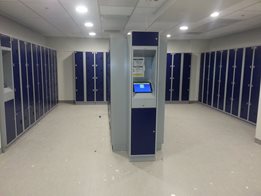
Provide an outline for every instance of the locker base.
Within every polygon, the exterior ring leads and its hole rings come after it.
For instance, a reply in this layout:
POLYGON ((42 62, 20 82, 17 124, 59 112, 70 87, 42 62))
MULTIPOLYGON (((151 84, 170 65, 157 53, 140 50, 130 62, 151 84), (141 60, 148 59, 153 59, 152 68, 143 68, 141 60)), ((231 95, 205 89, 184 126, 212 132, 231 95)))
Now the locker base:
POLYGON ((261 145, 261 140, 256 138, 255 137, 255 142, 260 145, 261 145))
POLYGON ((189 104, 192 102, 188 101, 165 101, 166 104, 189 104))
POLYGON ((75 101, 74 103, 77 105, 99 105, 97 104, 101 105, 105 105, 109 103, 105 101, 88 102, 79 102, 75 101))

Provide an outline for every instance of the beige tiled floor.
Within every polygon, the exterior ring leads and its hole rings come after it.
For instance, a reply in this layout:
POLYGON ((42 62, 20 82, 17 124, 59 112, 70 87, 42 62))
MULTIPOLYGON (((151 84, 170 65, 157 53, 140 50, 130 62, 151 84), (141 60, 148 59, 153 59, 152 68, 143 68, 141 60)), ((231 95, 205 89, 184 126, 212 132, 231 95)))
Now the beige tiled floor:
POLYGON ((125 155, 111 152, 108 123, 107 106, 78 106, 66 104, 61 104, 37 125, 11 146, 5 154, 0 155, 0 196, 115 196, 218 196, 261 196, 261 146, 254 143, 254 126, 245 123, 198 104, 184 105, 166 105, 166 118, 165 142, 162 152, 157 154, 158 160, 154 162, 136 163, 129 162, 125 155))

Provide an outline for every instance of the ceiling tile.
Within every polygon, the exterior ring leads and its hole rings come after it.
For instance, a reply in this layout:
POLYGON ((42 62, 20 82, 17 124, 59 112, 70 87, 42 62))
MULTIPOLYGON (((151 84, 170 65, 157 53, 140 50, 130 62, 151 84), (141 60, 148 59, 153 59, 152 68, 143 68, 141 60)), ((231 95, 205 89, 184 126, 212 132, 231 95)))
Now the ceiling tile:
POLYGON ((128 17, 124 16, 103 16, 102 19, 102 25, 104 30, 123 30, 124 27, 128 20, 128 17))
POLYGON ((165 4, 166 0, 156 0, 158 1, 152 0, 140 0, 137 6, 138 7, 153 8, 158 8, 162 6, 163 4, 164 2, 165 4))
POLYGON ((256 3, 258 4, 255 4, 244 9, 246 11, 250 11, 261 12, 261 3, 256 3))
POLYGON ((135 7, 137 2, 139 1, 137 0, 97 0, 99 1, 99 5, 104 6, 117 6, 122 7, 120 6, 125 7, 135 7))
POLYGON ((123 7, 107 6, 101 6, 100 9, 101 15, 123 15, 130 16, 134 8, 135 7, 123 7))
POLYGON ((261 15, 261 12, 244 11, 243 11, 239 11, 235 12, 229 15, 223 17, 221 18, 227 19, 231 19, 244 20, 248 19, 261 15))

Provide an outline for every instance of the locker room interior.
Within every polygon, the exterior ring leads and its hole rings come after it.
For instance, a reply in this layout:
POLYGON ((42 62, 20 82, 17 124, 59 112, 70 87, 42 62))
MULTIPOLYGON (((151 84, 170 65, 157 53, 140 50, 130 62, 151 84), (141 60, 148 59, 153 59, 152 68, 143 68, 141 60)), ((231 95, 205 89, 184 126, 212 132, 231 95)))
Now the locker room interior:
POLYGON ((261 0, 132 0, 0 0, 0 196, 92 195, 169 196, 214 196, 218 195, 231 196, 261 196, 261 190, 261 43, 261 0), (138 82, 143 85, 149 83, 152 92, 144 95, 141 112, 136 107, 134 86, 138 82), (145 81, 134 76, 135 58, 143 55, 144 73, 152 73, 151 80, 145 81), (132 149, 138 152, 145 152, 149 143, 148 137, 152 143, 153 153, 132 154, 132 149), (146 106, 156 99, 155 106, 146 106), (150 134, 141 132, 150 128, 150 134))

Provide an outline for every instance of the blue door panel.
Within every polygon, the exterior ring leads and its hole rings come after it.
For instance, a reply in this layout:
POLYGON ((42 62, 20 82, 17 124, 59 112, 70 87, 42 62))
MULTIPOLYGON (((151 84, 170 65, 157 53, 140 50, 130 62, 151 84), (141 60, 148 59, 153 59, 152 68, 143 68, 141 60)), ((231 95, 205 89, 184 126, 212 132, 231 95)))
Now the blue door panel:
POLYGON ((95 101, 94 98, 94 78, 95 80, 94 75, 94 54, 91 52, 86 52, 86 70, 87 74, 86 72, 87 78, 87 101, 95 101))
POLYGON ((22 115, 22 111, 17 111, 16 116, 16 124, 17 128, 16 132, 17 130, 17 135, 20 135, 23 131, 23 122, 22 115))
POLYGON ((235 73, 234 90, 233 96, 233 100, 232 113, 233 115, 238 116, 239 102, 240 91, 241 83, 242 64, 243 56, 243 48, 239 49, 237 49, 236 55, 236 59, 235 66, 236 64, 235 73))
POLYGON ((208 99, 207 104, 211 106, 212 104, 212 100, 213 84, 214 75, 213 71, 214 72, 215 56, 215 52, 211 52, 210 60, 209 77, 208 93, 208 99))
POLYGON ((228 72, 227 85, 226 92, 227 90, 226 99, 226 104, 225 111, 229 113, 231 113, 232 97, 233 81, 233 76, 234 68, 233 68, 235 64, 235 51, 233 48, 231 51, 230 49, 229 55, 229 59, 228 72))
POLYGON ((51 50, 51 63, 52 61, 51 66, 51 72, 52 80, 51 78, 52 92, 52 107, 56 106, 55 105, 55 75, 54 60, 54 50, 51 50))
POLYGON ((43 93, 43 113, 46 113, 47 111, 47 102, 46 95, 47 97, 46 93, 47 89, 46 80, 47 75, 46 71, 47 73, 46 68, 46 60, 45 56, 46 56, 44 47, 41 47, 41 51, 42 65, 43 79, 42 77, 43 93))
POLYGON ((208 89, 208 81, 209 83, 208 78, 209 71, 210 59, 210 53, 206 53, 205 69, 204 84, 204 88, 203 99, 203 103, 207 104, 205 103, 207 103, 208 89))
POLYGON ((38 66, 37 70, 38 69, 39 85, 39 113, 40 117, 43 116, 44 112, 44 108, 43 110, 44 104, 43 89, 44 89, 43 86, 44 82, 43 84, 43 68, 41 47, 39 46, 37 46, 37 60, 38 66))
POLYGON ((250 48, 246 48, 245 59, 244 75, 243 80, 242 98, 241 106, 241 110, 240 117, 246 120, 248 120, 248 107, 250 88, 251 72, 252 61, 253 55, 253 49, 249 47, 250 48))
POLYGON ((173 68, 173 74, 172 89, 173 87, 172 92, 172 100, 175 101, 179 101, 180 93, 180 77, 181 61, 181 53, 175 53, 173 59, 174 57, 173 65, 174 63, 173 68))
POLYGON ((6 132, 7 144, 8 144, 13 141, 16 137, 15 122, 15 117, 14 104, 14 100, 9 100, 11 101, 5 102, 5 113, 6 119, 5 117, 6 127, 6 132))
POLYGON ((45 54, 46 70, 46 75, 45 79, 46 83, 45 82, 46 88, 46 111, 49 111, 50 107, 50 94, 49 79, 49 55, 48 50, 49 49, 45 48, 45 54))
POLYGON ((200 63, 200 74, 199 89, 199 94, 198 96, 199 102, 203 102, 202 96, 203 82, 203 76, 204 66, 204 62, 205 54, 203 53, 201 54, 200 63))
POLYGON ((76 67, 75 65, 76 83, 76 101, 84 101, 84 87, 83 70, 83 52, 76 52, 75 55, 75 61, 76 67))
POLYGON ((217 51, 216 54, 215 71, 214 79, 215 77, 214 83, 214 87, 213 92, 214 90, 213 97, 213 107, 218 108, 218 104, 219 92, 220 82, 219 78, 220 80, 220 76, 221 60, 221 52, 219 51, 217 51))
POLYGON ((131 120, 131 155, 138 155, 155 154, 155 138, 156 118, 156 108, 145 108, 143 109, 132 109, 131 120))
POLYGON ((58 52, 54 51, 54 55, 55 67, 55 90, 56 88, 55 92, 56 96, 55 94, 55 102, 57 105, 58 101, 58 81, 57 68, 58 70, 57 65, 57 53, 58 52))
POLYGON ((96 60, 96 101, 104 101, 104 66, 103 62, 104 62, 103 52, 97 52, 95 56, 96 60))
POLYGON ((38 71, 39 73, 38 69, 39 69, 37 58, 38 57, 37 54, 37 48, 35 44, 32 44, 32 47, 33 61, 32 60, 33 64, 34 72, 33 70, 34 80, 34 88, 35 104, 35 113, 36 111, 35 116, 37 121, 38 120, 40 116, 40 110, 39 106, 40 108, 39 99, 40 101, 39 92, 39 78, 38 73, 39 75, 38 71))
POLYGON ((132 45, 135 46, 158 46, 159 33, 157 32, 132 32, 132 45))
POLYGON ((21 62, 22 80, 22 87, 23 103, 24 125, 24 127, 25 129, 29 127, 29 103, 28 98, 29 100, 28 93, 27 72, 26 57, 26 53, 25 42, 21 41, 20 42, 20 58, 21 62))
POLYGON ((225 92, 226 89, 225 84, 226 77, 227 71, 227 63, 228 53, 225 49, 225 51, 222 51, 222 55, 221 68, 221 73, 220 88, 219 99, 219 103, 218 107, 220 110, 224 110, 225 92))
POLYGON ((10 37, 6 35, 0 34, 0 43, 2 47, 5 47, 10 48, 11 46, 11 41, 10 37))
POLYGON ((188 101, 189 99, 190 80, 191 61, 191 54, 189 53, 184 53, 184 58, 183 71, 183 75, 182 92, 182 101, 188 101))
POLYGON ((249 117, 249 121, 256 123, 257 121, 258 109, 259 103, 260 85, 261 67, 261 47, 257 47, 255 51, 255 55, 253 73, 252 87, 251 94, 251 99, 250 104, 251 102, 249 117))
POLYGON ((109 101, 110 101, 110 53, 108 52, 106 52, 106 100, 109 101))
POLYGON ((171 71, 172 59, 172 55, 173 54, 169 53, 167 55, 166 76, 166 85, 165 100, 168 101, 172 101, 170 100, 171 90, 172 90, 171 87, 171 81, 172 83, 171 76, 171 71))

